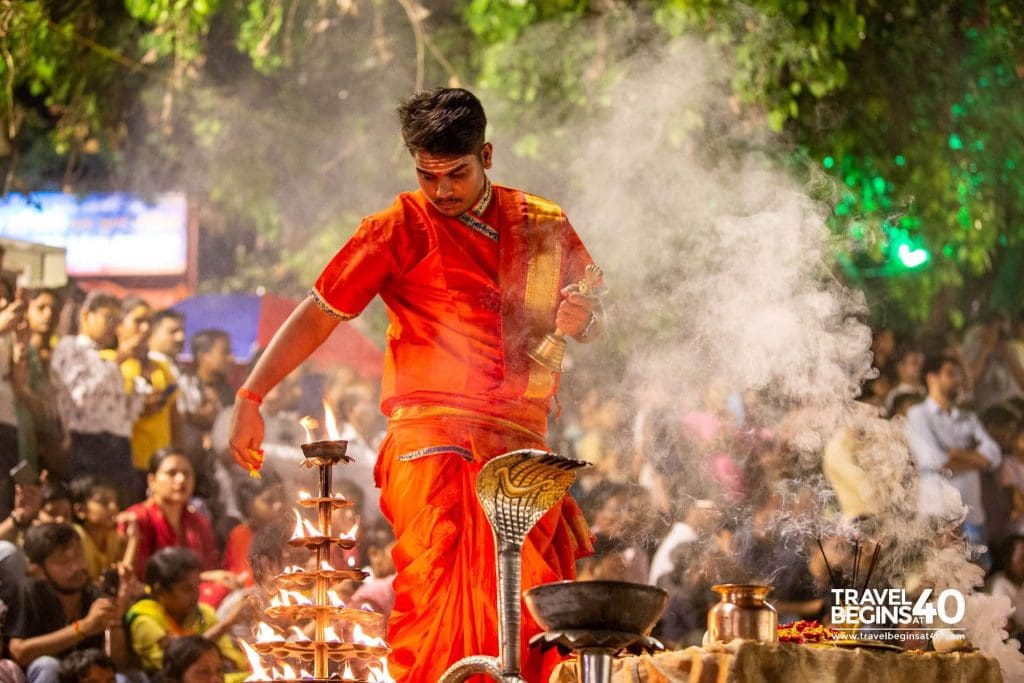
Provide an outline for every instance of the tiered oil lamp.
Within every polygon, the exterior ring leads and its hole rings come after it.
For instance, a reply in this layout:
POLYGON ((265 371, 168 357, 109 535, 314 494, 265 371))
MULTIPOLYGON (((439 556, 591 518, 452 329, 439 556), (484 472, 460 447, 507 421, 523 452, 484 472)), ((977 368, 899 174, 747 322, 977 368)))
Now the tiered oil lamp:
MULTIPOLYGON (((318 490, 316 496, 300 495, 299 506, 316 510, 316 525, 295 509, 296 527, 289 545, 307 548, 315 558, 315 569, 295 566, 287 568, 276 577, 277 593, 264 613, 273 621, 293 623, 288 632, 266 623, 259 623, 254 644, 242 643, 254 672, 246 682, 259 681, 325 683, 394 683, 387 670, 386 658, 391 649, 382 638, 368 635, 366 630, 379 631, 383 625, 383 617, 376 612, 348 607, 329 586, 347 579, 360 581, 368 577, 363 571, 349 567, 338 569, 331 566, 329 560, 332 548, 351 549, 355 547, 356 527, 340 537, 332 533, 332 513, 336 510, 351 507, 354 503, 332 492, 332 470, 337 464, 353 462, 346 452, 348 442, 336 438, 333 418, 328 409, 326 422, 331 439, 302 444, 304 459, 301 465, 318 471, 318 490), (308 637, 295 623, 308 620, 313 623, 313 637, 308 637), (271 657, 274 662, 269 669, 264 666, 264 657, 271 657)), ((311 424, 304 422, 308 432, 311 424)))

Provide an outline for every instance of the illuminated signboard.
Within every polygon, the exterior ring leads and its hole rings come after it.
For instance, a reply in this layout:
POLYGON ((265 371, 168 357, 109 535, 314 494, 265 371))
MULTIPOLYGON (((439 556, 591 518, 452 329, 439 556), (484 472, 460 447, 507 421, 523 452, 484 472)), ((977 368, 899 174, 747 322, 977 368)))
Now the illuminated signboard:
POLYGON ((146 198, 130 193, 93 194, 82 197, 60 193, 43 192, 26 195, 12 194, 0 202, 0 237, 4 237, 65 248, 67 273, 76 276, 125 276, 180 275, 187 270, 187 202, 184 193, 165 193, 146 198))

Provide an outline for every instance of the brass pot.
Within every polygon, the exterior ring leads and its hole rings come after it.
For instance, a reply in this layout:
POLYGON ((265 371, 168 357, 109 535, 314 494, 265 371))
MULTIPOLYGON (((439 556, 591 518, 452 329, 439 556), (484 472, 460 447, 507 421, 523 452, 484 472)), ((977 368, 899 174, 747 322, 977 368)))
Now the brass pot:
POLYGON ((711 587, 722 596, 719 602, 708 611, 708 636, 710 641, 728 642, 736 638, 752 640, 769 643, 777 642, 778 617, 775 608, 764 600, 773 587, 762 585, 740 584, 722 584, 711 587))

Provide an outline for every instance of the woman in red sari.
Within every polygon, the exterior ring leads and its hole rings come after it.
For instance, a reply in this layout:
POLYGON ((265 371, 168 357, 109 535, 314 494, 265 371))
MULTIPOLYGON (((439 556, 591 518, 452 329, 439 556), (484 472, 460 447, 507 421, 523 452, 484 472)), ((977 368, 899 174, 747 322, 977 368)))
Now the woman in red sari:
POLYGON ((236 576, 221 568, 217 547, 209 519, 195 510, 189 503, 194 490, 195 474, 188 457, 171 449, 165 449, 156 453, 151 461, 147 481, 150 494, 149 498, 128 508, 125 513, 134 517, 138 526, 138 545, 134 558, 134 565, 137 576, 144 577, 147 560, 160 549, 175 546, 191 549, 201 561, 201 600, 214 606, 231 590, 240 587, 236 576))

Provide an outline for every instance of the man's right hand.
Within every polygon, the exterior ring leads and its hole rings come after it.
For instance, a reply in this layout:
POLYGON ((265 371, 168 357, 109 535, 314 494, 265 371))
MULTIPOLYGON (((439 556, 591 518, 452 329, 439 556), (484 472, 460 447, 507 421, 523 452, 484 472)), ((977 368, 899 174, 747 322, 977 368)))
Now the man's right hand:
POLYGON ((251 471, 257 470, 261 467, 263 460, 263 455, 260 448, 263 440, 264 432, 264 422, 257 403, 248 399, 238 398, 234 404, 231 417, 229 436, 229 443, 233 456, 237 463, 245 469, 251 471))
POLYGON ((107 628, 114 626, 118 621, 117 611, 115 601, 108 597, 99 597, 91 605, 87 614, 81 621, 81 626, 82 630, 86 636, 92 636, 102 632, 107 628))

